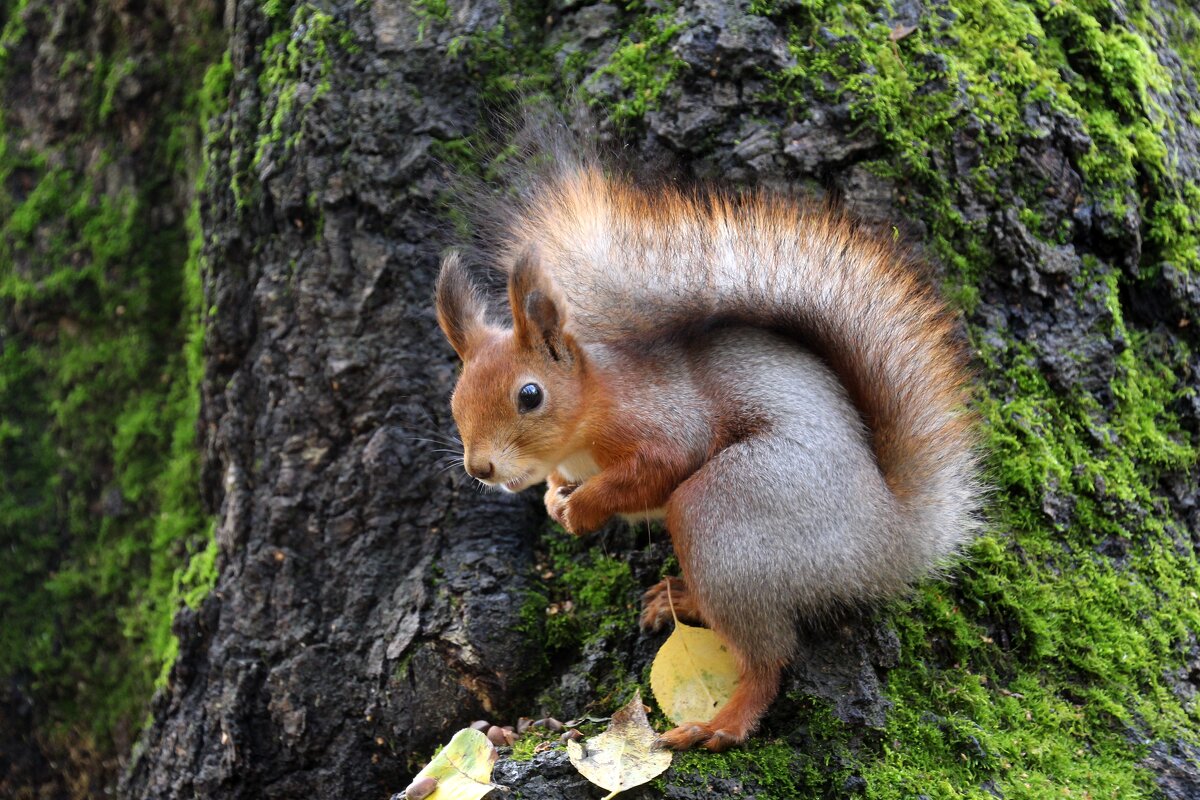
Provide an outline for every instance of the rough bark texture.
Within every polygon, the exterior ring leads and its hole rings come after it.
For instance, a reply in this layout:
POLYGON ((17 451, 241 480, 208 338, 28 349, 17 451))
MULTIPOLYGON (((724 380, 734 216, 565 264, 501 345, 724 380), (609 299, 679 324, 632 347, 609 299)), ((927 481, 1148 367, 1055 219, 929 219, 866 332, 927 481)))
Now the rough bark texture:
POLYGON ((205 293, 217 310, 209 335, 204 401, 208 454, 205 491, 220 502, 220 581, 201 609, 176 619, 181 648, 170 691, 154 703, 155 726, 131 776, 129 792, 143 796, 365 796, 397 784, 407 769, 407 754, 425 752, 464 717, 510 709, 516 697, 510 684, 534 644, 513 636, 535 523, 528 500, 489 495, 458 501, 454 482, 436 468, 437 450, 423 441, 449 429, 444 402, 455 375, 429 312, 439 183, 427 152, 432 134, 451 134, 469 112, 452 72, 440 68, 432 48, 407 52, 381 32, 373 44, 368 9, 345 9, 347 30, 363 51, 322 64, 307 43, 327 34, 336 48, 342 28, 314 10, 289 38, 302 56, 282 85, 262 85, 264 42, 275 27, 252 2, 234 9, 232 106, 211 158, 215 165, 205 206, 212 271, 205 293), (267 120, 287 89, 296 92, 292 115, 283 118, 284 137, 254 154, 267 120))
MULTIPOLYGON (((1183 798, 1199 791, 1196 627, 1197 470, 1193 445, 1200 422, 1196 336, 1200 115, 1196 14, 1163 1, 1131 12, 1101 3, 963 4, 748 3, 687 0, 677 6, 384 0, 297 4, 240 0, 224 14, 232 65, 227 109, 210 132, 202 207, 208 324, 202 392, 203 496, 217 515, 217 584, 202 604, 175 617, 180 652, 120 787, 125 797, 382 798, 401 790, 438 743, 473 720, 611 712, 642 677, 660 641, 635 632, 636 596, 657 579, 669 550, 664 535, 612 528, 591 542, 601 557, 570 550, 548 532, 535 498, 479 493, 442 466, 456 362, 437 330, 429 303, 438 250, 455 237, 445 203, 448 163, 485 168, 477 136, 514 87, 564 97, 564 82, 581 82, 606 136, 655 168, 697 178, 831 195, 871 222, 913 239, 961 305, 977 358, 996 494, 989 531, 953 582, 931 581, 898 605, 810 634, 755 745, 725 757, 685 756, 658 782, 628 797, 1057 796, 1069 790, 1183 798), (589 597, 599 580, 616 594, 589 597)), ((554 752, 498 765, 496 779, 526 798, 600 797, 554 752)))

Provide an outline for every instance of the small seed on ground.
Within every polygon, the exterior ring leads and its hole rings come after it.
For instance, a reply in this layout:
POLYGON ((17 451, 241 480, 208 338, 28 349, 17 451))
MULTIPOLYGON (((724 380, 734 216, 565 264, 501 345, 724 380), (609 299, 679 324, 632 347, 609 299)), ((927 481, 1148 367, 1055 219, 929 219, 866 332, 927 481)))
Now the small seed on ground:
POLYGON ((437 788, 438 782, 434 777, 426 776, 417 779, 412 782, 405 791, 404 796, 406 800, 423 800, 429 796, 437 788))

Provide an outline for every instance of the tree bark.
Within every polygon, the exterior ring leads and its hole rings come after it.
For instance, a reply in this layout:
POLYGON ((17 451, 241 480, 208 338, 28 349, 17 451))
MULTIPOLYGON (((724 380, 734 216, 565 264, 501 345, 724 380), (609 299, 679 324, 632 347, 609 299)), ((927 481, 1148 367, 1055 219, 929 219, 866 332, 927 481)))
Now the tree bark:
POLYGON ((532 645, 514 636, 536 520, 530 499, 466 493, 438 465, 450 425, 446 403, 455 366, 437 333, 429 301, 436 260, 441 171, 429 152, 435 137, 460 136, 475 110, 461 70, 447 69, 433 43, 413 40, 416 21, 406 8, 349 6, 332 17, 305 4, 269 20, 255 2, 233 8, 231 107, 211 147, 204 207, 209 273, 205 294, 215 311, 208 338, 204 405, 207 451, 206 492, 219 507, 220 579, 201 609, 176 619, 181 652, 125 791, 135 796, 377 796, 402 782, 411 761, 464 719, 510 711, 521 694, 512 681, 532 645), (274 48, 266 43, 276 30, 287 34, 274 48), (328 64, 317 51, 337 49, 328 64))

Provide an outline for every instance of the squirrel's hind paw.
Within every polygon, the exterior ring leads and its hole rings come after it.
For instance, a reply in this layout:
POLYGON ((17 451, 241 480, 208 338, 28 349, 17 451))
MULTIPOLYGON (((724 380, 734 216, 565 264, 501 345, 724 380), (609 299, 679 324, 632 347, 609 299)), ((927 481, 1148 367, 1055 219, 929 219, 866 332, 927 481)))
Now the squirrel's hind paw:
POLYGON ((749 734, 749 730, 739 733, 724 729, 714 729, 707 723, 689 723, 665 732, 656 739, 656 746, 674 750, 686 750, 700 745, 713 752, 721 752, 745 741, 749 734))
POLYGON ((696 606, 693 596, 681 578, 668 577, 664 579, 645 592, 642 597, 643 609, 640 621, 641 628, 648 632, 659 632, 672 620, 672 606, 674 607, 675 617, 687 624, 705 624, 696 606))

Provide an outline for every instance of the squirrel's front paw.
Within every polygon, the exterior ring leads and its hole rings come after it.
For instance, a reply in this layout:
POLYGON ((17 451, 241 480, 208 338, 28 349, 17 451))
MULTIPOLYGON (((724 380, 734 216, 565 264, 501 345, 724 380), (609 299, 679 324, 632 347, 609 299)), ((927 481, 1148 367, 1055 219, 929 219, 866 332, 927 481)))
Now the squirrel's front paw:
POLYGON ((570 494, 574 487, 551 485, 544 497, 544 503, 550 517, 556 522, 569 530, 567 519, 568 501, 570 494))
POLYGON ((547 488, 544 497, 544 504, 551 517, 557 522, 562 523, 562 518, 567 498, 578 488, 579 484, 566 482, 557 472, 553 472, 546 478, 547 488))
POLYGON ((560 473, 554 471, 549 474, 546 479, 546 483, 548 488, 547 494, 547 498, 552 494, 558 493, 564 497, 570 494, 582 484, 571 482, 562 477, 560 473))
POLYGON ((568 497, 563 497, 554 503, 553 507, 548 507, 551 517, 557 522, 568 532, 576 536, 581 536, 594 530, 595 526, 584 526, 579 519, 568 497))
POLYGON ((570 533, 577 536, 581 536, 598 529, 603 522, 587 519, 581 508, 573 500, 573 491, 578 487, 574 486, 564 486, 557 489, 553 488, 547 491, 544 500, 549 516, 570 533))

